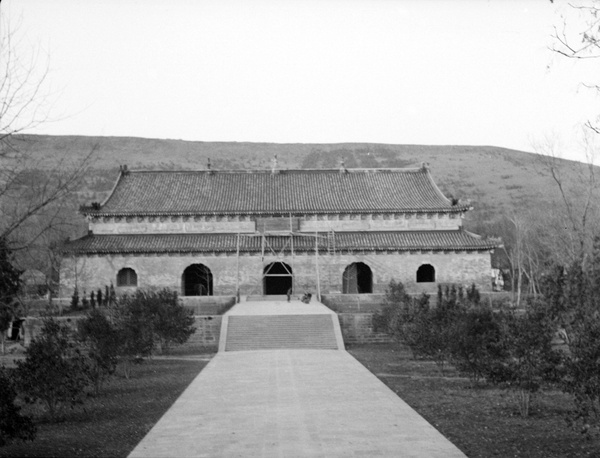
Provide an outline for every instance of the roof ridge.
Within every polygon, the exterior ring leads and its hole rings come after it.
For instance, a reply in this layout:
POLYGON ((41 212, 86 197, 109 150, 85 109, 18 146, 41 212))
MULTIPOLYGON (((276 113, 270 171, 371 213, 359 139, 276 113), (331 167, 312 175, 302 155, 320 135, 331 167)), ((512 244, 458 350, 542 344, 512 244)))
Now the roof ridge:
MULTIPOLYGON (((217 174, 221 173, 228 174, 250 174, 254 173, 265 174, 273 174, 271 169, 196 169, 184 170, 158 170, 138 169, 136 170, 128 170, 128 174, 182 174, 191 174, 204 173, 217 174)), ((363 172, 368 173, 388 172, 405 173, 423 172, 426 170, 422 167, 408 167, 404 168, 396 167, 385 167, 381 168, 346 168, 347 173, 359 173, 363 172)), ((293 169, 278 169, 278 174, 293 173, 320 173, 329 172, 339 174, 340 172, 339 168, 321 168, 323 169, 312 168, 304 169, 300 168, 293 169)))

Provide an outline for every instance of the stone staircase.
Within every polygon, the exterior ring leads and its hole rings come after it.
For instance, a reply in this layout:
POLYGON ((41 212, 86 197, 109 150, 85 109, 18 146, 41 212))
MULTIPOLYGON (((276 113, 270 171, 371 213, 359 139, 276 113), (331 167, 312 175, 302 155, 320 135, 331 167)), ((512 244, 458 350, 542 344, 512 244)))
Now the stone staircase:
POLYGON ((334 328, 334 319, 337 320, 337 316, 330 314, 284 314, 282 315, 239 315, 229 316, 227 322, 227 329, 225 345, 225 351, 236 351, 282 349, 339 349, 334 328))

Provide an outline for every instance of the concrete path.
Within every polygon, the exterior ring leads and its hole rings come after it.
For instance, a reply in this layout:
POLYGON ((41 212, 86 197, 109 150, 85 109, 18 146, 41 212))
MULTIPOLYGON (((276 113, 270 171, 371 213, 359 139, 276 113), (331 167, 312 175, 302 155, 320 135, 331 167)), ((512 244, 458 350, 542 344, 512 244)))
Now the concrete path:
POLYGON ((219 352, 129 456, 136 457, 338 457, 363 456, 450 458, 465 456, 460 451, 349 354, 339 350, 272 350, 266 351, 219 352))
POLYGON ((306 315, 323 314, 336 314, 333 311, 321 303, 313 299, 310 303, 306 304, 297 299, 293 299, 289 302, 282 300, 258 301, 253 301, 241 302, 232 307, 224 316, 235 315, 233 316, 264 315, 298 315, 302 314, 306 315))

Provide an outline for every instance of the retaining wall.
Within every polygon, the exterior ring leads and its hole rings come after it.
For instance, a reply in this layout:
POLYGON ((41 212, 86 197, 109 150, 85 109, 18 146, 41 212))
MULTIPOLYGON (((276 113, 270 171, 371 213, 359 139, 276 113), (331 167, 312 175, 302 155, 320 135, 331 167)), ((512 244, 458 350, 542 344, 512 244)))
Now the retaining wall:
POLYGON ((338 313, 341 329, 345 344, 366 343, 388 343, 394 341, 387 333, 374 333, 372 321, 373 313, 338 313))

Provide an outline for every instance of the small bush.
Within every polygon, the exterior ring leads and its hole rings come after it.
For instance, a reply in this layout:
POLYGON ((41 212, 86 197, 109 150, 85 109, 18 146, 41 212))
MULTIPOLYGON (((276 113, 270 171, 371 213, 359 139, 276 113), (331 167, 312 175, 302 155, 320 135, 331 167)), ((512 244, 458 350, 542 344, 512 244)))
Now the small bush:
POLYGON ((179 303, 177 292, 166 289, 155 292, 150 292, 139 290, 132 296, 123 297, 116 310, 116 324, 120 337, 121 342, 119 352, 125 363, 125 371, 127 378, 130 373, 131 363, 139 359, 150 355, 155 348, 161 351, 173 344, 184 344, 195 330, 193 314, 179 303))
POLYGON ((502 329, 500 319, 489 309, 474 308, 467 311, 454 325, 454 336, 451 347, 451 355, 452 361, 459 372, 468 375, 473 382, 478 382, 487 374, 498 359, 505 357, 502 336, 502 329))
POLYGON ((17 395, 12 378, 8 370, 0 366, 0 447, 7 445, 12 442, 18 440, 25 441, 34 439, 36 431, 36 429, 31 418, 20 414, 20 407, 15 403, 17 395))
POLYGON ((117 330, 108 319, 103 311, 97 308, 93 308, 84 319, 78 322, 78 338, 82 343, 87 351, 87 355, 89 359, 89 368, 88 375, 94 386, 97 395, 104 380, 114 373, 117 365, 119 349, 121 342, 119 334, 117 330))
POLYGON ((71 310, 75 311, 78 310, 79 306, 79 296, 78 289, 79 288, 75 287, 71 300, 71 305, 70 303, 71 310))
POLYGON ((18 361, 15 376, 19 390, 28 402, 39 402, 46 407, 51 420, 57 420, 67 406, 73 406, 82 403, 85 388, 88 384, 88 366, 86 357, 72 337, 70 329, 48 317, 44 322, 39 336, 34 339, 26 350, 26 360, 18 361))
POLYGON ((502 385, 517 392, 519 396, 519 408, 521 415, 525 417, 529 414, 531 398, 545 383, 558 382, 562 356, 552 348, 552 340, 556 329, 554 321, 550 318, 542 303, 531 303, 525 314, 508 313, 503 316, 503 328, 501 336, 502 355, 494 360, 486 375, 491 382, 502 385))
POLYGON ((410 307, 413 299, 406 293, 404 286, 401 282, 396 282, 392 279, 386 291, 386 295, 383 306, 380 312, 374 314, 372 320, 374 332, 384 332, 395 335, 400 331, 399 324, 408 318, 410 311, 410 307))

